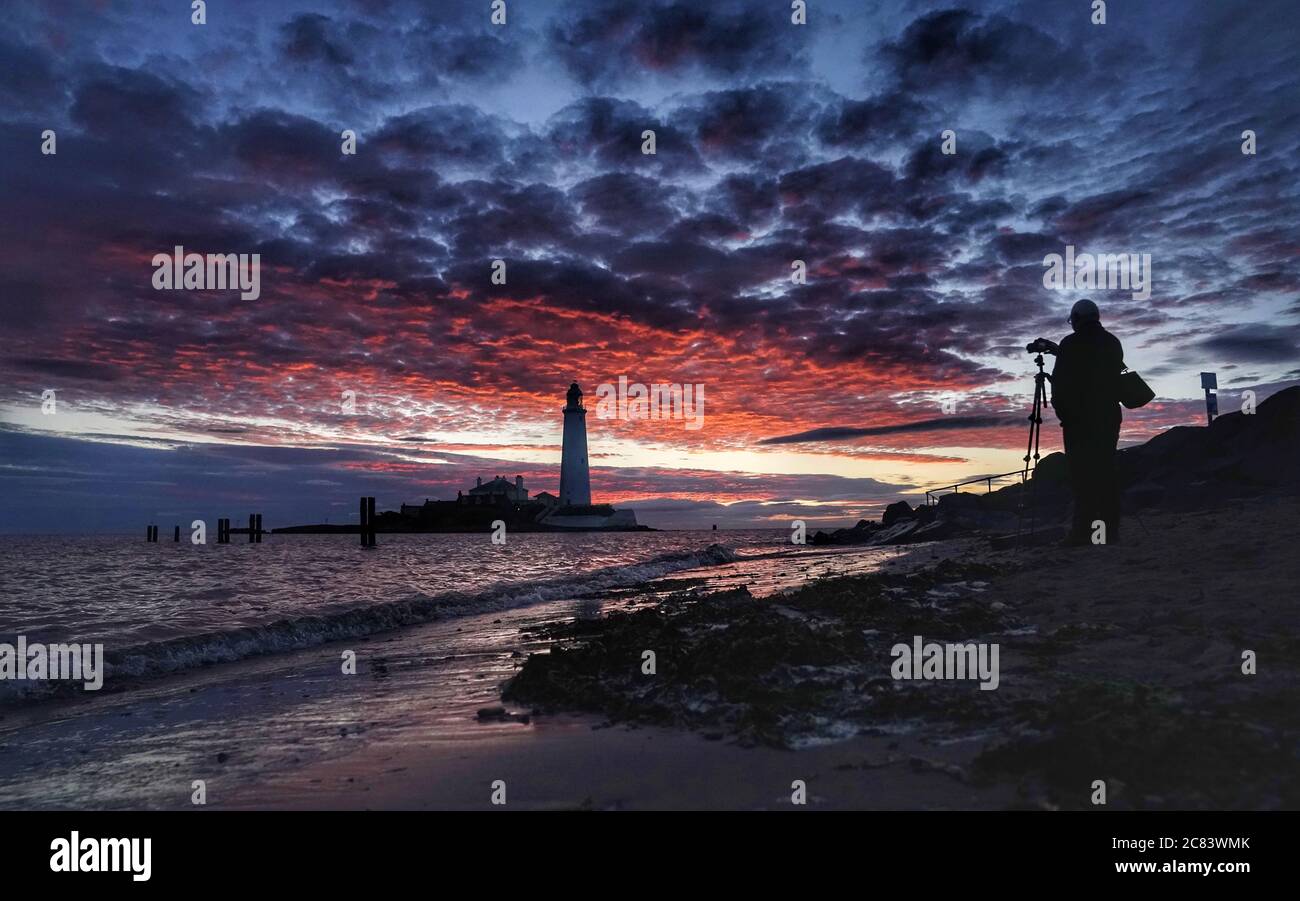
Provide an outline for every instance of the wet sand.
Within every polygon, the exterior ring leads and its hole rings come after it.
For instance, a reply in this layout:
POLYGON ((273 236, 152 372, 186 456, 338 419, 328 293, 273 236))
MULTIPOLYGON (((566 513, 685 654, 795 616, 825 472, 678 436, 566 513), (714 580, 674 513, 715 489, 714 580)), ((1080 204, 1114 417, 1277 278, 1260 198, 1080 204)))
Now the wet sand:
POLYGON ((272 778, 232 798, 226 807, 259 809, 270 806, 298 809, 611 810, 674 810, 998 808, 1014 805, 1014 795, 1007 785, 972 786, 954 777, 949 768, 964 755, 959 747, 931 748, 916 740, 866 737, 797 752, 743 747, 677 730, 599 726, 593 717, 544 717, 528 726, 509 724, 453 740, 434 740, 415 747, 391 747, 357 758, 340 758, 272 778), (806 785, 806 803, 801 807, 792 801, 796 779, 806 785), (493 805, 494 781, 505 782, 505 805, 493 805))

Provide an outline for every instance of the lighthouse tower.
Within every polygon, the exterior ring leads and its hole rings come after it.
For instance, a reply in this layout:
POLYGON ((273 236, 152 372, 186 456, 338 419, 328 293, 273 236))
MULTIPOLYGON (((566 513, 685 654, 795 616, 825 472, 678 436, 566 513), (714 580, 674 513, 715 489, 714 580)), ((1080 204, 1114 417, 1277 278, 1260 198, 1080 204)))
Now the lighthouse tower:
POLYGON ((585 409, 582 405, 583 393, 575 381, 568 389, 566 405, 563 409, 564 420, 559 506, 586 506, 591 504, 591 499, 585 419, 585 409))

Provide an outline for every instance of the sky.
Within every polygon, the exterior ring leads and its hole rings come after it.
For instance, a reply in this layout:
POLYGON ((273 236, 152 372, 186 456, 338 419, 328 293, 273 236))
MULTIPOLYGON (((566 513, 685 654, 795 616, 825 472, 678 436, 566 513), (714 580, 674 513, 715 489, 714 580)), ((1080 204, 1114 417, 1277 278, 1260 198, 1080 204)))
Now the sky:
MULTIPOLYGON (((788 2, 509 2, 500 26, 488 1, 207 2, 205 24, 193 24, 188 2, 7 4, 0 62, 0 531, 133 531, 143 524, 264 513, 267 526, 354 518, 357 495, 375 495, 380 508, 454 495, 480 477, 523 475, 530 491, 558 491, 563 394, 576 379, 593 407, 599 383, 704 385, 702 421, 587 418, 594 500, 634 509, 641 522, 664 529, 849 525, 901 496, 1022 466, 1034 367, 1023 345, 1039 335, 1060 340, 1072 302, 1091 296, 1158 400, 1126 415, 1122 445, 1205 419, 1199 373, 1216 372, 1224 411, 1300 382, 1300 76, 1294 67, 1300 12, 1293 0, 1112 2, 1098 25, 1089 0, 960 3, 811 1, 799 26, 788 2), (180 244, 187 252, 260 255, 260 292, 155 289, 153 257, 180 244), (1044 287, 1045 255, 1077 252, 1150 255, 1152 292, 1044 287)), ((1061 444, 1049 412, 1043 452, 1061 444)))

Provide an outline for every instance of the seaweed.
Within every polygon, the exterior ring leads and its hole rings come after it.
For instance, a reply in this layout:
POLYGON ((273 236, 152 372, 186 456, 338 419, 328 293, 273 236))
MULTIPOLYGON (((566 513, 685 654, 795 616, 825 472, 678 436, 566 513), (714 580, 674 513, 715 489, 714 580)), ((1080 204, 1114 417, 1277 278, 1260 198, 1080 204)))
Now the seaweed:
POLYGON ((827 736, 871 732, 923 714, 953 724, 983 721, 1002 703, 971 683, 898 683, 889 678, 890 647, 919 633, 934 639, 969 639, 1011 627, 1012 621, 971 592, 937 600, 927 594, 934 588, 986 577, 996 571, 987 565, 944 561, 918 573, 857 576, 823 580, 773 598, 757 599, 744 589, 700 595, 675 594, 648 608, 549 626, 543 633, 557 642, 548 653, 533 654, 503 689, 503 699, 531 705, 535 710, 595 711, 615 722, 668 725, 728 735, 740 744, 788 747, 827 736), (642 673, 643 652, 655 651, 656 673, 642 673))

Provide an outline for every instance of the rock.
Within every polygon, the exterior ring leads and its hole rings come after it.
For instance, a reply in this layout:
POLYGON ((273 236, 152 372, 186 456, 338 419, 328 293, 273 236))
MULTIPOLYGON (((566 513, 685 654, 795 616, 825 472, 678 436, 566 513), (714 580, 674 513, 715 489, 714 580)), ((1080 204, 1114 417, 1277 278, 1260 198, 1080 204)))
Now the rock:
POLYGON ((907 536, 907 542, 916 542, 942 540, 954 537, 963 531, 957 524, 947 520, 937 520, 924 524, 918 524, 918 528, 907 536))
POLYGON ((887 528, 902 520, 913 518, 914 512, 906 500, 901 500, 887 506, 882 517, 881 524, 887 528))
POLYGON ((1053 452, 1042 458, 1038 462, 1032 473, 1032 478, 1041 482, 1048 482, 1064 484, 1068 482, 1069 477, 1067 460, 1065 454, 1061 452, 1053 452))
POLYGON ((910 535, 920 527, 920 523, 916 519, 912 518, 900 522, 876 532, 872 540, 872 544, 894 544, 905 543, 910 535))
POLYGON ((972 492, 954 492, 940 497, 938 503, 938 515, 946 516, 978 514, 982 505, 980 495, 972 492))
POLYGON ((872 537, 880 528, 880 524, 863 520, 851 529, 838 529, 829 534, 819 530, 809 540, 812 545, 849 545, 870 543, 872 537))
POLYGON ((497 705, 488 707, 477 710, 477 720, 487 722, 516 722, 524 724, 531 723, 531 714, 513 714, 508 712, 504 706, 497 705))

